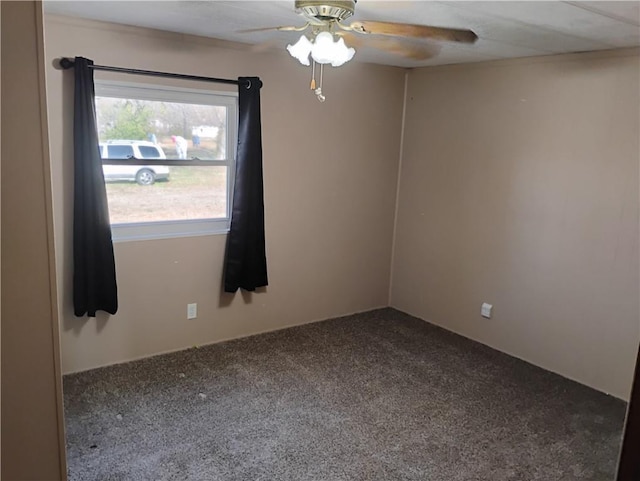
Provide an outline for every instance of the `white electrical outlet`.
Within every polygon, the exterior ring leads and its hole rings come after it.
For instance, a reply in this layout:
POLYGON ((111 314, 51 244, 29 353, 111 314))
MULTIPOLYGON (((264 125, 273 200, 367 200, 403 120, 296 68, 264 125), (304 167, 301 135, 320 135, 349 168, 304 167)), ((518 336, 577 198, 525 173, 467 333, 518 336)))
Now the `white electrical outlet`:
POLYGON ((197 318, 197 303, 191 303, 187 305, 187 319, 193 319, 197 318))
POLYGON ((481 307, 481 316, 485 318, 490 319, 492 314, 492 310, 493 306, 492 305, 487 303, 483 303, 481 307))

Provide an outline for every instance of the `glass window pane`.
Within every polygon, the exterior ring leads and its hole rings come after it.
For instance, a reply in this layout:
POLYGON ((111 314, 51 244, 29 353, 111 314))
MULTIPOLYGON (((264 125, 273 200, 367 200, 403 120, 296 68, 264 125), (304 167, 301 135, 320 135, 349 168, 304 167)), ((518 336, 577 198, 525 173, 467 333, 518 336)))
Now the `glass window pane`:
POLYGON ((180 159, 225 160, 229 154, 227 136, 228 107, 218 105, 203 105, 186 103, 105 97, 96 96, 96 105, 98 128, 100 143, 111 140, 128 141, 148 141, 160 147, 168 159, 180 159))
POLYGON ((131 159, 119 165, 106 162, 103 166, 114 238, 121 240, 207 234, 227 232, 229 225, 229 172, 233 172, 236 139, 237 97, 231 94, 120 82, 97 81, 95 99, 101 155, 106 159, 131 159), (209 161, 224 165, 189 165, 189 160, 209 161), (152 159, 160 159, 162 165, 144 165, 152 159), (171 160, 187 160, 186 165, 174 165, 171 160))
MULTIPOLYGON (((169 182, 158 181, 150 185, 140 185, 130 180, 114 180, 106 182, 111 224, 197 219, 208 219, 225 218, 227 214, 227 166, 171 166, 169 170, 169 182)), ((155 168, 158 166, 138 167, 143 168, 155 168)), ((103 166, 105 168, 119 166, 103 166)))

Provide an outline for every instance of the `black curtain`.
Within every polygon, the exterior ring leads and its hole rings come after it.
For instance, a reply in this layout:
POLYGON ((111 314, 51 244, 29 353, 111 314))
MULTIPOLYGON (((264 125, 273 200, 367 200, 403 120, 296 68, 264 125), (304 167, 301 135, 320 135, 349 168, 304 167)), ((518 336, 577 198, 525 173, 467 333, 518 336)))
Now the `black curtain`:
POLYGON ((74 105, 74 201, 73 256, 74 260, 73 289, 74 312, 77 317, 87 315, 94 318, 97 310, 101 310, 115 315, 118 306, 114 256, 105 184, 96 125, 93 71, 89 66, 93 65, 93 61, 80 57, 76 57, 74 66, 75 78, 74 105))
POLYGON ((238 86, 239 110, 238 145, 231 224, 226 246, 224 288, 225 292, 236 292, 239 288, 249 291, 268 285, 265 245, 264 217, 260 94, 262 83, 258 77, 240 77, 238 86))

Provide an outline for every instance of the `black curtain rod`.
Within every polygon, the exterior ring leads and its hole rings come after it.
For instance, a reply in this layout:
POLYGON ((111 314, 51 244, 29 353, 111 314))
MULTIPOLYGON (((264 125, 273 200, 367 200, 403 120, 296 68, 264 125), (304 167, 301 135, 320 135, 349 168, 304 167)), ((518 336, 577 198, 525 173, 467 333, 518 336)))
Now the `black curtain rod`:
MULTIPOLYGON (((90 65, 89 67, 95 70, 110 71, 131 74, 152 76, 188 80, 240 85, 239 80, 217 78, 191 75, 145 70, 110 66, 96 65, 90 65)), ((75 61, 70 58, 61 58, 59 61, 59 65, 66 70, 74 67, 75 61)), ((250 81, 247 81, 246 87, 248 88, 252 87, 250 81)))

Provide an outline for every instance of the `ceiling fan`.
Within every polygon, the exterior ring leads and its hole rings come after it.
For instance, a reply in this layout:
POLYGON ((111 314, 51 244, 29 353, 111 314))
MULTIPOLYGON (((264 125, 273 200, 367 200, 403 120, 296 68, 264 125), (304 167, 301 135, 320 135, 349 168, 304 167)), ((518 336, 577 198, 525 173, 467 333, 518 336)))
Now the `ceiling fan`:
POLYGON ((310 65, 312 69, 311 89, 315 92, 320 102, 325 100, 322 90, 322 81, 324 65, 329 64, 335 67, 342 65, 352 59, 355 53, 355 47, 368 46, 387 51, 416 60, 424 60, 438 54, 439 44, 418 44, 415 40, 449 41, 473 44, 478 39, 477 35, 471 30, 398 23, 362 20, 352 22, 348 24, 343 22, 354 14, 357 0, 295 0, 295 11, 305 19, 306 23, 301 26, 285 26, 253 29, 242 32, 252 32, 276 30, 281 31, 304 32, 296 44, 286 46, 289 53, 304 65, 310 65), (319 65, 319 81, 316 83, 316 64, 319 65))

